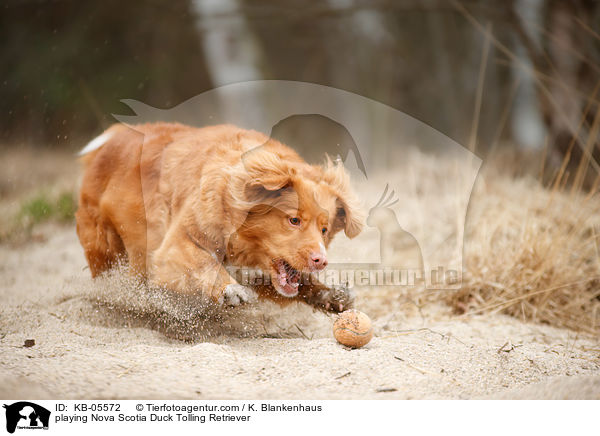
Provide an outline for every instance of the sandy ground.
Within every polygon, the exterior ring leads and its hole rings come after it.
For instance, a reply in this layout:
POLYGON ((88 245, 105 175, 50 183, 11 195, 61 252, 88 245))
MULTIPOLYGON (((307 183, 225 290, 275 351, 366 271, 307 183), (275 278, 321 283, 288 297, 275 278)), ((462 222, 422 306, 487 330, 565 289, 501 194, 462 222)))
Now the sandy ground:
POLYGON ((374 317, 375 337, 364 349, 350 350, 336 343, 331 334, 333 318, 298 304, 282 309, 268 302, 235 310, 206 322, 195 302, 173 301, 163 295, 149 295, 120 276, 92 282, 73 227, 46 226, 32 242, 18 247, 0 244, 0 397, 5 398, 200 398, 349 399, 600 398, 600 340, 547 326, 530 324, 500 314, 458 319, 442 307, 433 307, 417 313, 359 295, 358 306, 374 317), (195 332, 194 340, 186 342, 171 338, 178 328, 195 332), (34 347, 23 347, 25 339, 35 339, 34 347))

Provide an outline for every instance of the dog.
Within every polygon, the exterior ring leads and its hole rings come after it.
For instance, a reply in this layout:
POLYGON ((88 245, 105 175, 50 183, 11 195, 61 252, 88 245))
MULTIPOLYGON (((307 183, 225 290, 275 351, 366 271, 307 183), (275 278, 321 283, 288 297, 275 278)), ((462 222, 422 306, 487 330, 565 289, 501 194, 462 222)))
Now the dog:
POLYGON ((258 297, 268 298, 284 305, 292 301, 302 301, 324 311, 339 312, 352 307, 354 293, 342 286, 328 287, 314 280, 305 280, 307 276, 326 267, 328 262, 326 250, 333 237, 342 230, 351 239, 361 232, 364 218, 357 198, 351 189, 349 177, 340 162, 334 163, 329 159, 322 165, 309 165, 291 148, 258 132, 227 125, 197 128, 175 123, 153 123, 134 126, 115 124, 88 144, 80 153, 84 169, 76 215, 77 232, 93 278, 122 262, 128 264, 130 271, 155 286, 185 294, 203 294, 219 305, 234 306, 253 301, 258 297), (230 267, 255 269, 263 272, 265 280, 257 285, 239 284, 229 272, 230 267))

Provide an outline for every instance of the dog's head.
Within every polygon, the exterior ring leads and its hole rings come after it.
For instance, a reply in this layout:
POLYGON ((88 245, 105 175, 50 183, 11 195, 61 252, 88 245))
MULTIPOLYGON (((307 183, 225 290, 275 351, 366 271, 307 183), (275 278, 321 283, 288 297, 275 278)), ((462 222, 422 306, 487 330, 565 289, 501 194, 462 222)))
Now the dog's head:
POLYGON ((323 166, 308 165, 292 152, 287 152, 285 147, 274 141, 247 154, 242 165, 233 172, 231 192, 236 209, 244 213, 243 223, 236 232, 234 244, 238 262, 248 267, 257 267, 270 274, 271 281, 277 291, 283 296, 292 297, 297 294, 302 272, 313 272, 325 268, 328 262, 326 249, 335 235, 342 229, 350 239, 359 234, 362 229, 363 216, 350 186, 349 178, 341 163, 334 164, 330 160, 323 166))

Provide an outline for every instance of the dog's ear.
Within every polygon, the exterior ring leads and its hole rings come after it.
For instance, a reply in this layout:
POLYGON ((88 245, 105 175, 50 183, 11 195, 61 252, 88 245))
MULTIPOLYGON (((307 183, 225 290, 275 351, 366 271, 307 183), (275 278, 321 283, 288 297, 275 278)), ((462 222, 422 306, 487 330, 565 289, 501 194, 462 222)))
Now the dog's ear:
POLYGON ((293 170, 288 163, 280 158, 275 154, 266 150, 262 146, 244 154, 242 158, 243 167, 248 176, 248 184, 252 186, 260 186, 269 191, 276 191, 290 185, 293 170))
POLYGON ((324 179, 332 189, 337 198, 336 202, 337 208, 336 215, 333 221, 333 233, 343 229, 345 233, 349 238, 353 238, 359 234, 362 230, 365 216, 358 200, 351 189, 349 177, 341 163, 334 164, 328 159, 324 172, 324 179))
POLYGON ((289 163, 263 147, 258 147, 244 154, 240 163, 229 170, 230 176, 230 192, 234 200, 236 208, 248 210, 259 204, 272 204, 283 190, 292 186, 292 180, 295 170, 289 163))
POLYGON ((353 238, 361 232, 363 227, 362 214, 347 202, 338 198, 338 202, 339 206, 337 210, 333 225, 334 233, 336 228, 341 229, 343 228, 348 238, 353 238))

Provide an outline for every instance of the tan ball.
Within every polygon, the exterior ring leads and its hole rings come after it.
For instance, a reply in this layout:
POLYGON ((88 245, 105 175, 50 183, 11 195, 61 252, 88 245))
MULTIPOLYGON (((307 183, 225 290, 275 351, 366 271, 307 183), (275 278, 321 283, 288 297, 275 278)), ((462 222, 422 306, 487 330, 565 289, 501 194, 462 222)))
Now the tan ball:
POLYGON ((353 348, 359 348, 367 344, 372 339, 373 333, 371 319, 365 314, 356 310, 350 310, 340 313, 333 326, 333 333, 336 340, 343 345, 353 348))

